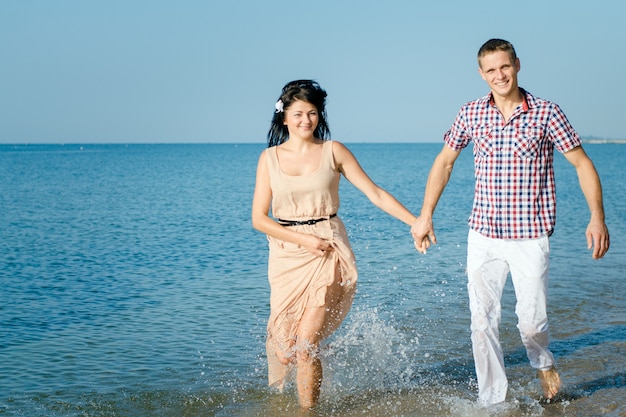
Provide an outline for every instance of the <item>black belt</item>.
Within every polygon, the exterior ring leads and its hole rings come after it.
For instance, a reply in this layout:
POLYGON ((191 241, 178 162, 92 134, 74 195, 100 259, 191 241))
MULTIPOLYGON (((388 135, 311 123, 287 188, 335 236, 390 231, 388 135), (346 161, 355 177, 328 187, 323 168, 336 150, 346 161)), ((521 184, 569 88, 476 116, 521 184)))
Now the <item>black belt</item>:
POLYGON ((277 219, 277 222, 281 225, 285 226, 306 225, 312 225, 322 221, 328 220, 331 218, 336 217, 337 213, 334 213, 327 217, 320 218, 316 219, 304 220, 300 221, 290 220, 277 219))

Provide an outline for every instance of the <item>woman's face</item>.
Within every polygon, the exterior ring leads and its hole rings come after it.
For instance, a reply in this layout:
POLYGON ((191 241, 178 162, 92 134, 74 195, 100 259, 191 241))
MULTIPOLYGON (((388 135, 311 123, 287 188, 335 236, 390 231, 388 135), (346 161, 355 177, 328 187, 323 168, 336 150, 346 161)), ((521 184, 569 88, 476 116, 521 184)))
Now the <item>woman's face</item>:
POLYGON ((313 104, 299 100, 295 100, 289 107, 285 109, 284 124, 288 129, 290 137, 295 137, 308 138, 312 137, 318 125, 319 119, 318 109, 313 104))

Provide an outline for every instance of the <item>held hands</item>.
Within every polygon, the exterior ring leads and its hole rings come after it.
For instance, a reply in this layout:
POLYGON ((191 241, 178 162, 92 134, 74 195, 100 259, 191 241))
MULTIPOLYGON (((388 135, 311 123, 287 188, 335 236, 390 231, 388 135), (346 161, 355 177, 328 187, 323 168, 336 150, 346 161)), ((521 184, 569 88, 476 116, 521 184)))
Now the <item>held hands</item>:
POLYGON ((431 218, 420 215, 411 227, 411 232, 413 237, 416 250, 425 255, 427 250, 432 245, 438 244, 437 243, 431 218))
POLYGON ((589 223, 586 230, 586 235, 588 250, 593 248, 592 255, 592 259, 601 259, 606 253, 610 246, 610 241, 609 232, 606 224, 602 221, 592 219, 589 223))

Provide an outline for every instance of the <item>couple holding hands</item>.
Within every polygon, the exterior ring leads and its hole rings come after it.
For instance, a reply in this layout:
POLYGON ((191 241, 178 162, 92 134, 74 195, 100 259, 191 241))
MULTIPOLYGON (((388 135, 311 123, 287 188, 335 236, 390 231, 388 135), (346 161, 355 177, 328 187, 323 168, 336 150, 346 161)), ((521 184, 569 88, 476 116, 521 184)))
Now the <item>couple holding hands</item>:
POLYGON ((553 156, 555 147, 574 166, 591 214, 586 233, 587 245, 594 259, 602 258, 609 248, 609 233, 605 223, 600 180, 594 165, 583 149, 580 138, 557 104, 539 98, 519 87, 517 78, 520 62, 511 43, 500 39, 490 39, 478 51, 478 71, 490 89, 489 95, 462 105, 450 130, 444 134, 444 147, 435 159, 427 179, 423 203, 419 217, 414 215, 390 194, 372 181, 346 146, 330 139, 325 107, 326 92, 313 80, 297 80, 285 85, 277 102, 268 137, 268 147, 259 157, 252 208, 252 227, 267 235, 269 246, 268 275, 271 291, 266 343, 270 386, 282 389, 290 369, 295 366, 299 404, 304 409, 313 408, 319 400, 323 371, 318 352, 320 342, 336 330, 348 313, 354 298, 358 276, 354 257, 344 225, 337 213, 339 206, 339 180, 342 175, 382 210, 410 226, 416 249, 423 254, 436 240, 432 219, 437 204, 450 177, 455 161, 463 148, 472 142, 474 150, 475 185, 473 206, 469 219, 467 258, 468 291, 471 316, 471 338, 478 385, 478 402, 485 406, 505 401, 508 385, 499 338, 500 300, 507 275, 511 273, 517 300, 518 328, 531 365, 537 371, 545 399, 554 399, 561 385, 554 358, 548 347, 547 297, 549 260, 549 238, 555 226, 556 208, 553 156))

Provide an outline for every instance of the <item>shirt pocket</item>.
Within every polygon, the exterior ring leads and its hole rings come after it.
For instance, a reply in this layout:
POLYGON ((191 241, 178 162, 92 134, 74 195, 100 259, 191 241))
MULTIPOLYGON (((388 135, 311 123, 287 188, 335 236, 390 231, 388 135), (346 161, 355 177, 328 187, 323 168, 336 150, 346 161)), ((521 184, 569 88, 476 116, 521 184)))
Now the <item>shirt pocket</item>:
POLYGON ((544 135, 544 128, 539 125, 523 125, 518 128, 518 140, 514 142, 514 153, 521 159, 532 160, 536 158, 539 152, 541 142, 544 135))
POLYGON ((483 158, 492 155, 493 151, 493 136, 492 132, 493 128, 492 125, 477 125, 472 127, 470 134, 474 144, 474 153, 479 157, 483 158))

